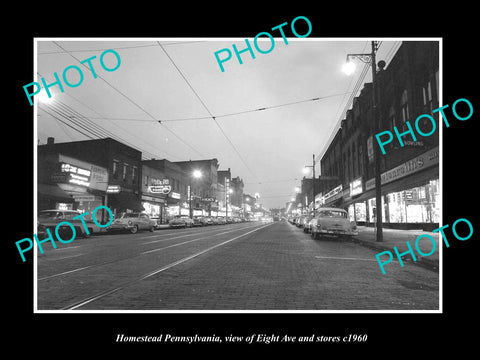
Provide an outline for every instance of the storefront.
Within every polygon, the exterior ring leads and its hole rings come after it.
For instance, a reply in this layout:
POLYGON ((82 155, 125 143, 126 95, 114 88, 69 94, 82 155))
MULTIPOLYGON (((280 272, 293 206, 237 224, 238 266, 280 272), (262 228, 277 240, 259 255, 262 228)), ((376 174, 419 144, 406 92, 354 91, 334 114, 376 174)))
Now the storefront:
MULTIPOLYGON (((404 163, 381 174, 382 194, 382 201, 381 208, 384 227, 409 229, 414 228, 430 230, 438 227, 441 214, 440 201, 439 164, 439 151, 436 147, 404 163)), ((351 182, 348 194, 344 192, 344 200, 343 207, 348 209, 351 220, 355 220, 357 224, 373 225, 375 221, 374 213, 377 207, 375 195, 375 179, 369 179, 364 184, 361 178, 351 182)))
POLYGON ((166 200, 172 189, 168 179, 163 179, 153 178, 146 175, 144 185, 142 188, 142 201, 143 211, 148 214, 152 218, 157 219, 162 224, 167 222, 166 200))
POLYGON ((39 160, 39 174, 37 188, 37 192, 38 210, 56 209, 61 210, 78 210, 82 212, 91 212, 97 207, 104 204, 108 179, 108 172, 105 168, 61 154, 56 154, 39 160))

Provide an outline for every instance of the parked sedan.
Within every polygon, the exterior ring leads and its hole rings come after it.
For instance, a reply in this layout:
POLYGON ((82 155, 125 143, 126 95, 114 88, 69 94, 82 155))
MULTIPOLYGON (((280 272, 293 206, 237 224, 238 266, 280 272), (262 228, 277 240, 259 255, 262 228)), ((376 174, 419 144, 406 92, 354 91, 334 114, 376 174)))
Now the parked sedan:
POLYGON ((315 217, 310 221, 311 237, 317 239, 321 236, 325 235, 339 237, 344 237, 358 235, 358 233, 355 222, 349 220, 347 211, 339 208, 321 208, 315 217))
POLYGON ((312 216, 308 215, 310 216, 305 216, 302 221, 303 221, 303 232, 308 233, 311 231, 310 224, 310 223, 313 218, 313 216, 312 216))
POLYGON ((173 218, 173 219, 169 221, 169 226, 173 228, 184 227, 182 228, 193 227, 193 221, 190 217, 183 215, 178 215, 173 218))
MULTIPOLYGON (((37 222, 38 233, 42 232, 46 234, 46 229, 49 229, 51 234, 54 234, 55 229, 58 224, 65 221, 71 223, 75 229, 76 236, 87 237, 88 235, 84 227, 80 218, 72 220, 83 213, 75 210, 43 210, 38 213, 37 222)), ((58 230, 59 234, 66 239, 70 238, 73 234, 71 227, 65 224, 60 226, 58 230)), ((95 228, 97 232, 99 228, 94 224, 90 214, 83 217, 89 233, 93 233, 95 228)))
POLYGON ((193 219, 193 226, 203 226, 207 225, 207 221, 206 221, 205 217, 201 216, 194 216, 193 219))
POLYGON ((112 223, 106 230, 111 232, 116 231, 128 231, 132 233, 132 234, 136 233, 140 230, 148 230, 153 232, 157 225, 155 220, 153 220, 145 213, 124 213, 121 218, 115 219, 112 223))

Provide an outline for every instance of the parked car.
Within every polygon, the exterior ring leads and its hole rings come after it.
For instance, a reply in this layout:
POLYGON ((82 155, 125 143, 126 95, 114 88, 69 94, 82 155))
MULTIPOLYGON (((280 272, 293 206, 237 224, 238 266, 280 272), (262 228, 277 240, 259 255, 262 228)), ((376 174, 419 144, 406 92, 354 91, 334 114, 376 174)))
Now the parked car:
POLYGON ((225 217, 217 217, 218 221, 218 224, 222 225, 223 223, 223 225, 226 224, 226 220, 225 217))
POLYGON ((357 227, 355 222, 349 220, 347 211, 340 208, 321 208, 316 215, 310 222, 310 229, 312 238, 317 239, 321 236, 325 235, 339 237, 348 237, 358 235, 357 227))
POLYGON ((303 227, 304 224, 303 221, 305 217, 305 215, 302 215, 298 217, 295 223, 296 227, 303 227))
POLYGON ((217 217, 211 217, 212 224, 214 225, 218 225, 219 223, 219 221, 217 217))
MULTIPOLYGON (((54 232, 57 225, 62 222, 66 221, 70 223, 74 226, 76 237, 86 237, 89 235, 85 229, 80 218, 73 220, 73 218, 82 214, 83 212, 72 210, 43 210, 38 213, 37 220, 37 237, 41 233, 46 235, 46 229, 49 229, 50 233, 55 236, 54 232)), ((59 227, 58 231, 60 236, 65 239, 71 238, 73 234, 71 227, 65 224, 59 227)), ((83 216, 87 229, 90 234, 94 232, 94 230, 99 230, 98 226, 94 224, 90 214, 83 216)))
POLYGON ((303 232, 308 233, 311 231, 310 224, 310 223, 313 218, 314 217, 310 215, 303 217, 303 232))
POLYGON ((148 214, 135 212, 133 213, 125 213, 119 218, 114 220, 111 225, 106 230, 110 232, 117 231, 128 231, 133 234, 137 233, 140 230, 148 230, 152 232, 154 231, 157 225, 156 221, 151 219, 148 214))
POLYGON ((212 217, 208 216, 207 217, 206 215, 205 220, 206 225, 213 225, 213 222, 212 217))
POLYGON ((158 217, 151 217, 151 220, 154 221, 155 225, 155 229, 159 229, 161 224, 161 219, 158 217))
POLYGON ((173 218, 173 219, 169 221, 169 226, 173 228, 184 227, 182 228, 193 227, 193 220, 189 217, 185 215, 178 215, 173 218))
POLYGON ((201 216, 194 216, 193 219, 193 226, 203 226, 207 225, 207 221, 206 221, 205 217, 201 216))

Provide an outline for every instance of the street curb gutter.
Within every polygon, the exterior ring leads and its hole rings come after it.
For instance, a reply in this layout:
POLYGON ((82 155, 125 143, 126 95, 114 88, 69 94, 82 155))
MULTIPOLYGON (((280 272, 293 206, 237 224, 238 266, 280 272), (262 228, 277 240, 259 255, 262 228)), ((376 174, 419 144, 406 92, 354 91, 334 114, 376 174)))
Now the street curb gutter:
MULTIPOLYGON (((439 266, 439 262, 434 260, 429 259, 425 257, 417 256, 417 261, 413 261, 411 258, 402 258, 404 263, 409 262, 425 268, 432 271, 438 272, 439 266)), ((364 240, 353 237, 348 240, 352 242, 374 250, 383 251, 389 251, 394 252, 393 247, 379 243, 364 240)))

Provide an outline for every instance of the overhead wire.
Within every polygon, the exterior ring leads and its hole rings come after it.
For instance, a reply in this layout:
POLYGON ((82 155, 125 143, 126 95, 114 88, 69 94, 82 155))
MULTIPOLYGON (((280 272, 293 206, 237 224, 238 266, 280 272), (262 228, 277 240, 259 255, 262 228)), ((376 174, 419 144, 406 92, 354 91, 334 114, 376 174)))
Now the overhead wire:
POLYGON ((236 147, 225 132, 218 122, 215 117, 208 108, 197 92, 195 90, 181 70, 179 68, 175 62, 170 56, 163 46, 157 41, 158 44, 163 51, 174 66, 200 102, 210 115, 213 120, 225 138, 229 143, 237 155, 244 165, 252 175, 256 178, 257 177, 248 165, 236 147))
MULTIPOLYGON (((156 120, 154 116, 152 115, 146 110, 132 99, 124 93, 118 89, 109 82, 102 77, 101 75, 97 74, 98 79, 99 78, 111 88, 118 93, 136 107, 153 119, 156 120)), ((198 150, 194 148, 179 136, 175 132, 164 125, 160 124, 161 125, 176 138, 192 150, 201 156, 204 157, 198 150)), ((55 41, 52 42, 66 52, 72 57, 79 62, 82 62, 70 52, 64 48, 55 41)), ((85 64, 81 64, 86 68, 89 69, 85 64)))

